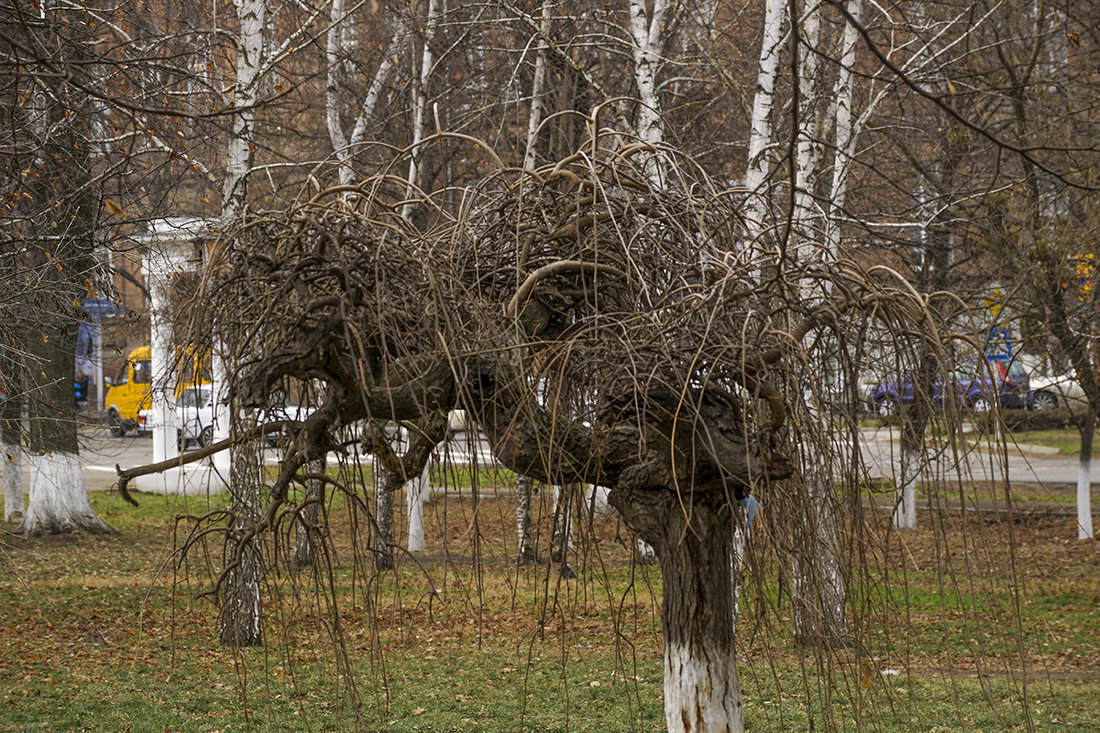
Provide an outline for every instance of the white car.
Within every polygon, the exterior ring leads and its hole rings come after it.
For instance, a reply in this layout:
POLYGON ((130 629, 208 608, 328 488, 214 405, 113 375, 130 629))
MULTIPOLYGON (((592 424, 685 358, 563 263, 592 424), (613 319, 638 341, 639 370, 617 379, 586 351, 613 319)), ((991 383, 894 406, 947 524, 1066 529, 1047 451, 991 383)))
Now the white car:
POLYGON ((1041 410, 1059 407, 1065 407, 1073 409, 1084 409, 1088 404, 1083 390, 1080 384, 1072 374, 1061 374, 1052 376, 1031 376, 1030 383, 1030 393, 1028 401, 1028 409, 1035 410, 1041 410))
POLYGON ((177 412, 180 428, 178 433, 180 448, 184 449, 191 442, 195 442, 200 448, 212 442, 214 429, 214 400, 212 384, 189 386, 181 392, 177 402, 177 412))
MULTIPOLYGON (((259 410, 256 417, 258 424, 287 420, 298 421, 304 421, 315 412, 317 408, 297 405, 277 405, 264 410, 259 410)), ((266 441, 269 447, 276 447, 283 436, 282 430, 266 434, 266 441)))
MULTIPOLYGON (((194 441, 200 448, 213 442, 215 406, 212 384, 206 384, 188 387, 182 391, 177 403, 177 412, 180 426, 179 437, 181 450, 194 441)), ((284 420, 304 421, 316 408, 293 405, 279 405, 266 410, 257 411, 256 418, 258 424, 284 420)), ((266 440, 271 447, 277 444, 282 432, 268 434, 266 440)))

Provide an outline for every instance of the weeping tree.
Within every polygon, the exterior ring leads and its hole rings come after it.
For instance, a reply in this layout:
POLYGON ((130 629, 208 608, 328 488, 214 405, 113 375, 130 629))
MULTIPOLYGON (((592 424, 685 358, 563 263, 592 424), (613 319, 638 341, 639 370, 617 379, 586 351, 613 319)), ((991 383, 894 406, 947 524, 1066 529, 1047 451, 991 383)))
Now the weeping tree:
MULTIPOLYGON (((442 422, 450 409, 465 409, 488 436, 497 459, 517 473, 551 485, 589 484, 609 487, 609 501, 629 528, 654 548, 662 570, 666 721, 670 731, 742 730, 734 634, 734 528, 744 523, 740 501, 751 492, 765 497, 801 480, 793 453, 809 440, 824 445, 836 425, 805 406, 805 388, 819 378, 802 360, 801 341, 827 331, 854 339, 871 313, 920 334, 930 315, 906 284, 869 275, 850 262, 815 264, 747 244, 736 194, 713 182, 690 160, 668 150, 660 154, 665 183, 652 181, 654 148, 597 126, 593 117, 588 142, 576 155, 535 171, 498 170, 464 191, 461 210, 448 210, 432 195, 418 202, 427 224, 417 229, 399 214, 408 190, 388 169, 356 188, 322 191, 285 211, 253 214, 238 223, 214 253, 203 297, 210 312, 232 313, 244 324, 262 324, 266 339, 231 339, 237 328, 226 343, 240 367, 231 374, 231 391, 244 407, 263 407, 290 382, 323 384, 323 404, 290 432, 290 444, 262 511, 241 542, 278 530, 292 483, 320 456, 339 445, 337 430, 362 420, 442 422), (814 287, 828 297, 806 299, 806 287, 814 287)), ((854 460, 852 444, 834 442, 839 462, 854 460)))

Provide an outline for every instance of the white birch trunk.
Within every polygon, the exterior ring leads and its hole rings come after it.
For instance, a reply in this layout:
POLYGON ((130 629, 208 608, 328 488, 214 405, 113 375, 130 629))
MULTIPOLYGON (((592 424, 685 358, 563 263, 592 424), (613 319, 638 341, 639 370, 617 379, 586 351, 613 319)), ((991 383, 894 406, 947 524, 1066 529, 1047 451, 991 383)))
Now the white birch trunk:
MULTIPOLYGON (((852 108, 854 92, 854 75, 853 70, 856 60, 856 51, 860 40, 858 31, 852 23, 848 23, 845 28, 841 65, 834 92, 835 150, 827 223, 827 240, 831 251, 838 252, 840 242, 840 220, 844 216, 848 179, 858 133, 852 122, 852 108)), ((856 22, 861 20, 862 0, 849 0, 848 10, 856 22)))
POLYGON ((350 155, 349 142, 345 134, 341 120, 343 85, 340 80, 344 72, 342 60, 345 50, 344 41, 346 37, 343 28, 346 19, 345 0, 331 0, 330 13, 330 24, 327 36, 326 54, 327 74, 325 99, 326 123, 331 144, 338 162, 338 173, 341 186, 350 182, 352 174, 348 166, 350 155))
POLYGON ((0 447, 0 460, 3 466, 4 521, 11 521, 23 519, 25 509, 22 477, 23 457, 23 452, 20 446, 1 442, 0 447))
POLYGON ((772 114, 775 102, 775 89, 779 72, 779 64, 783 39, 782 35, 786 4, 785 0, 767 0, 756 90, 754 96, 752 117, 749 137, 745 185, 750 193, 746 203, 747 234, 751 242, 763 233, 767 208, 763 190, 769 168, 767 151, 773 143, 773 131, 772 114))
POLYGON ((1094 537, 1091 509, 1091 458, 1082 457, 1079 464, 1077 487, 1077 511, 1078 539, 1090 539, 1094 537))
POLYGON ((27 459, 31 470, 29 500, 29 505, 20 531, 29 535, 82 531, 99 532, 111 532, 110 528, 97 517, 89 502, 78 454, 56 451, 38 455, 29 455, 27 459))
POLYGON ((895 496, 894 523, 897 528, 903 530, 915 530, 917 526, 915 489, 921 475, 922 457, 920 451, 911 450, 903 445, 900 452, 899 478, 896 485, 895 496))
POLYGON ((424 506, 431 493, 430 478, 430 462, 425 464, 423 471, 419 477, 410 481, 406 488, 406 498, 408 521, 408 532, 407 547, 410 552, 420 552, 426 549, 423 515, 424 506))
MULTIPOLYGON (((661 68, 661 38, 668 6, 666 0, 653 0, 653 12, 647 16, 647 3, 643 0, 630 0, 629 9, 631 34, 633 39, 634 76, 640 103, 636 127, 639 137, 646 143, 657 145, 664 141, 664 126, 658 92, 657 78, 661 68)), ((655 185, 661 185, 663 176, 658 160, 655 156, 647 165, 647 174, 655 185)))
POLYGON ((358 113, 350 135, 345 134, 341 118, 346 106, 352 102, 342 81, 346 68, 345 60, 356 45, 350 32, 351 21, 344 0, 333 0, 330 12, 330 27, 327 38, 326 59, 328 67, 325 102, 326 108, 326 122, 330 139, 338 164, 338 176, 340 185, 351 185, 357 177, 350 161, 355 150, 362 142, 366 133, 368 121, 373 115, 386 81, 396 65, 395 56, 403 42, 404 34, 396 31, 390 45, 384 53, 365 96, 356 106, 358 113))
MULTIPOLYGON (((524 169, 533 170, 536 164, 537 154, 536 142, 538 129, 541 123, 543 102, 543 90, 545 71, 546 57, 548 50, 546 39, 549 35, 550 29, 548 0, 544 0, 541 5, 539 25, 539 37, 532 83, 531 100, 529 107, 527 142, 524 160, 524 169)), ((523 548, 521 544, 520 550, 521 558, 523 554, 523 548)))
POLYGON ((226 167, 222 198, 222 216, 230 219, 239 214, 245 204, 247 189, 246 180, 253 163, 254 128, 257 106, 260 100, 260 85, 262 74, 262 59, 264 43, 265 0, 234 0, 240 27, 238 43, 234 103, 235 111, 232 118, 231 133, 227 148, 226 167))
MULTIPOLYGON (((253 163, 254 127, 262 77, 265 19, 265 0, 233 0, 240 26, 238 39, 234 105, 236 110, 233 116, 226 157, 226 170, 222 195, 222 216, 228 219, 238 216, 244 209, 247 193, 247 179, 253 163)), ((221 644, 235 647, 255 646, 262 643, 262 612, 259 582, 262 571, 262 553, 256 538, 241 547, 231 542, 221 608, 221 644)), ((237 518, 234 522, 234 535, 260 518, 260 448, 257 441, 247 441, 233 446, 229 452, 229 488, 232 495, 231 508, 237 518)), ((236 433, 246 428, 235 405, 230 404, 230 433, 236 433)), ((224 429, 215 419, 215 436, 224 429)), ((255 416, 247 416, 247 427, 255 424, 255 416)))
POLYGON ((532 478, 524 475, 517 475, 515 488, 516 496, 517 542, 517 556, 519 564, 528 564, 535 561, 535 551, 532 534, 532 524, 530 514, 530 506, 533 484, 532 478))
MULTIPOLYGON (((428 86, 434 61, 432 46, 434 35, 436 19, 438 13, 439 0, 428 0, 428 7, 425 25, 422 55, 418 81, 414 89, 414 117, 412 129, 412 143, 408 174, 410 196, 414 195, 411 187, 420 185, 423 157, 420 144, 424 138, 423 130, 428 96, 428 86)), ((406 204, 402 209, 402 216, 408 218, 412 212, 412 204, 406 204)))
POLYGON ((820 28, 820 8, 815 8, 802 20, 802 41, 809 49, 799 47, 800 57, 797 62, 799 91, 799 130, 796 138, 794 196, 795 230, 798 236, 799 260, 805 261, 814 256, 811 243, 815 240, 812 223, 817 216, 814 192, 820 155, 819 150, 820 131, 815 112, 821 102, 818 88, 820 73, 819 60, 816 50, 819 44, 820 28))

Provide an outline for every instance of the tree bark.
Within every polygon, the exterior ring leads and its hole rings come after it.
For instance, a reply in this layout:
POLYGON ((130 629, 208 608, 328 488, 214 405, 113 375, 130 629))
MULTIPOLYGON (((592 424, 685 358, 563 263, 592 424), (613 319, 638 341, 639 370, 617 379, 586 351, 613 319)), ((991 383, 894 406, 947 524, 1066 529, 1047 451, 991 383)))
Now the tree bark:
POLYGON ((411 552, 420 552, 426 550, 423 516, 424 504, 431 494, 430 475, 430 464, 426 463, 420 476, 409 482, 406 487, 406 497, 408 520, 408 526, 407 549, 411 552))
POLYGON ((671 733, 740 733, 744 728, 734 640, 734 576, 731 570, 734 554, 734 522, 741 518, 721 497, 713 494, 676 496, 671 490, 632 490, 620 487, 610 493, 610 502, 623 516, 624 522, 654 548, 663 573, 662 627, 664 636, 664 705, 667 729, 671 733))
POLYGON ((537 159, 537 137, 542 118, 545 69, 548 50, 546 40, 550 33, 550 14, 547 0, 543 0, 540 9, 538 42, 532 81, 531 98, 529 109, 526 149, 524 159, 524 167, 529 170, 534 170, 537 159))
POLYGON ((766 210, 763 188, 769 169, 767 150, 773 143, 773 122, 771 117, 775 102, 775 89, 778 78, 786 0, 767 0, 756 90, 754 98, 748 145, 745 182, 750 192, 745 204, 747 233, 750 240, 757 239, 763 232, 766 210))
POLYGON ((822 105, 824 95, 821 81, 819 51, 821 11, 820 6, 805 14, 799 23, 798 19, 791 19, 792 26, 801 30, 801 35, 796 66, 798 73, 795 81, 798 85, 796 119, 799 132, 796 142, 794 179, 793 183, 794 223, 797 228, 799 248, 804 251, 800 258, 805 260, 808 253, 812 256, 814 246, 820 246, 816 241, 814 222, 818 210, 814 196, 821 157, 822 124, 817 111, 822 105))
POLYGON ((226 155, 226 171, 222 194, 222 217, 230 218, 240 213, 244 206, 247 194, 247 177, 253 165, 256 111, 260 100, 260 85, 262 78, 263 50, 265 22, 265 4, 263 0, 233 0, 240 26, 237 48, 236 80, 234 86, 234 106, 236 110, 231 119, 231 132, 226 155))
POLYGON ((22 473, 23 460, 22 433, 22 416, 23 390, 20 386, 23 382, 19 374, 10 372, 4 378, 7 382, 1 386, 5 391, 5 399, 0 404, 0 461, 4 467, 2 471, 5 521, 18 521, 23 519, 25 506, 22 473))
MULTIPOLYGON (((236 446, 230 452, 230 473, 231 511, 234 517, 231 528, 227 569, 223 578, 220 640, 223 645, 241 647, 261 645, 263 641, 261 600, 259 583, 262 570, 262 554, 256 538, 241 542, 240 538, 261 518, 259 443, 250 441, 236 446)), ((237 56, 234 102, 236 110, 231 119, 231 131, 226 154, 226 170, 222 193, 222 217, 231 218, 241 214, 247 199, 247 178, 254 161, 255 123, 263 70, 263 50, 266 16, 264 0, 233 0, 240 26, 237 41, 237 56)), ((231 403, 231 432, 241 428, 239 407, 231 403)))
POLYGON ((573 485, 553 486, 554 503, 551 536, 551 559, 555 562, 567 563, 568 551, 573 547, 572 536, 572 522, 570 514, 572 503, 573 485))
POLYGON ((391 570, 394 566, 393 549, 395 545, 394 528, 394 514, 393 493, 402 486, 400 477, 395 477, 382 466, 381 462, 375 462, 375 493, 376 505, 375 522, 377 531, 373 545, 375 566, 378 571, 391 570))
MULTIPOLYGON (((652 145, 658 145, 664 141, 664 127, 658 90, 658 76, 661 69, 661 46, 662 36, 666 30, 665 17, 668 6, 665 0, 654 0, 651 12, 647 13, 647 3, 642 0, 629 0, 630 27, 633 43, 634 78, 640 101, 636 125, 637 133, 642 140, 652 145)), ((646 173, 655 185, 661 185, 664 176, 657 159, 653 158, 647 164, 646 173)))
MULTIPOLYGON (((295 564, 301 567, 313 566, 316 550, 321 537, 320 529, 321 507, 325 494, 323 480, 308 477, 305 482, 305 503, 296 525, 297 529, 295 545, 295 564)), ((326 469, 326 462, 323 458, 310 462, 308 470, 312 473, 323 474, 326 469)))
POLYGON ((27 370, 30 404, 28 459, 31 471, 28 511, 18 531, 29 536, 79 531, 107 533, 113 530, 96 515, 88 499, 78 454, 78 431, 74 413, 73 375, 76 346, 76 323, 43 325, 42 339, 29 339, 38 352, 28 362, 27 370))
POLYGON ((1084 423, 1080 429, 1080 458, 1077 487, 1077 503, 1078 539, 1091 539, 1093 535, 1093 528, 1091 512, 1091 471, 1092 453, 1096 422, 1096 408, 1090 404, 1086 414, 1084 423))
POLYGON ((263 643, 260 581, 262 574, 262 549, 256 536, 245 539, 261 516, 259 442, 247 440, 232 457, 229 486, 232 497, 230 510, 233 517, 227 551, 228 564, 223 579, 220 640, 223 645, 237 647, 259 646, 263 643))
MULTIPOLYGON (((428 87, 434 62, 434 52, 432 47, 439 10, 439 0, 428 0, 423 36, 422 56, 417 82, 414 86, 412 138, 412 148, 409 161, 408 180, 412 195, 412 186, 423 185, 421 180, 423 171, 423 149, 420 144, 424 138, 424 121, 429 93, 428 87)), ((412 213, 412 203, 404 205, 401 216, 408 218, 412 213)))
MULTIPOLYGON (((847 646, 850 642, 845 600, 845 586, 839 562, 840 546, 835 508, 833 498, 815 490, 811 494, 807 507, 807 516, 802 522, 803 529, 807 531, 802 544, 796 551, 796 561, 792 581, 792 596, 795 642, 804 646, 847 646)), ((814 484, 819 490, 824 484, 814 484)))
POLYGON ((897 528, 903 530, 915 530, 917 526, 915 488, 921 477, 922 454, 919 449, 913 447, 903 440, 901 445, 900 456, 899 479, 895 492, 895 504, 893 516, 894 523, 897 528))
POLYGON ((532 534, 532 525, 530 515, 530 506, 533 484, 533 480, 528 476, 520 474, 516 478, 515 492, 516 496, 517 542, 517 556, 519 564, 532 564, 535 560, 535 549, 532 534))
POLYGON ((357 177, 352 164, 353 155, 365 137, 368 123, 375 111, 390 73, 396 66, 395 57, 401 52, 407 35, 399 22, 388 47, 383 53, 368 90, 362 99, 353 99, 344 80, 356 50, 349 42, 350 32, 354 27, 351 11, 343 0, 333 0, 330 10, 330 27, 327 35, 326 60, 328 67, 325 98, 326 120, 329 136, 338 164, 338 177, 341 185, 352 185, 357 177), (345 134, 342 116, 348 109, 357 109, 357 114, 350 134, 345 134))
MULTIPOLYGON (((860 128, 852 122, 852 111, 856 56, 859 40, 858 28, 849 22, 845 27, 839 73, 834 90, 834 104, 835 148, 832 181, 827 205, 828 217, 826 222, 828 247, 836 252, 840 244, 841 220, 845 215, 845 210, 849 173, 855 153, 855 146, 860 128)), ((848 0, 848 10, 854 20, 859 22, 862 11, 862 0, 848 0)))

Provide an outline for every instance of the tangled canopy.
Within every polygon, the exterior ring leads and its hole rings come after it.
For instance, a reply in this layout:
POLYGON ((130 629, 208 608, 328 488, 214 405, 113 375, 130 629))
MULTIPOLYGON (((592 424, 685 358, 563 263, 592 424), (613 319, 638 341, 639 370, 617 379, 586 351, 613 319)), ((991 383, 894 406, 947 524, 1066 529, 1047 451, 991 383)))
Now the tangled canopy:
MULTIPOLYGON (((756 483, 789 475, 792 466, 783 451, 788 413, 799 408, 807 392, 802 343, 815 329, 856 328, 868 311, 919 321, 921 300, 907 290, 883 287, 850 263, 796 262, 782 242, 770 248, 748 239, 740 207, 746 192, 714 182, 688 159, 642 145, 617 146, 618 138, 608 133, 557 164, 533 171, 502 168, 473 186, 410 197, 407 183, 385 171, 357 186, 322 191, 283 212, 251 214, 222 240, 207 271, 195 333, 217 333, 230 354, 232 394, 241 406, 265 406, 274 392, 320 384, 324 406, 298 429, 274 495, 278 500, 301 464, 334 445, 331 429, 363 419, 439 422, 453 409, 465 409, 489 437, 499 460, 518 472, 555 484, 583 482, 607 486, 615 497, 648 492, 713 496, 731 504, 756 483), (420 229, 409 218, 431 222, 420 229)), ((626 520, 645 536, 646 522, 626 520)))

